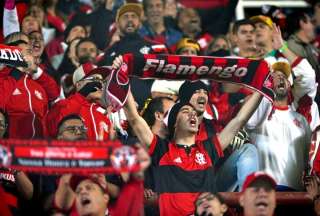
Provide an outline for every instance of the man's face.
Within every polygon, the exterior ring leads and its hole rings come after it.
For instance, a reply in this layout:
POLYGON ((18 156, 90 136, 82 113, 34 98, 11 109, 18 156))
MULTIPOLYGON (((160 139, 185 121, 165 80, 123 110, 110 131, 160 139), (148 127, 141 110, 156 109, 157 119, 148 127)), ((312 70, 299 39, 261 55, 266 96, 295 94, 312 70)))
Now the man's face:
POLYGON ((195 56, 199 55, 198 54, 196 49, 192 47, 183 47, 185 48, 181 48, 180 52, 179 50, 179 55, 195 56))
POLYGON ((4 135, 7 129, 7 123, 4 115, 2 115, 4 114, 0 112, 0 139, 3 138, 4 135))
POLYGON ((275 190, 271 187, 267 185, 257 185, 259 186, 252 187, 248 187, 245 191, 240 197, 240 204, 244 209, 244 213, 249 216, 272 216, 275 208, 276 206, 276 195, 275 190))
POLYGON ((275 92, 277 99, 282 99, 286 98, 288 94, 288 90, 290 86, 290 84, 285 75, 285 74, 279 71, 276 71, 272 73, 273 81, 273 89, 275 92))
POLYGON ((89 41, 84 41, 86 42, 82 42, 77 48, 77 51, 76 51, 78 59, 80 64, 83 64, 87 62, 95 63, 96 62, 96 58, 98 54, 98 52, 97 48, 95 44, 89 41))
POLYGON ((82 140, 86 140, 87 138, 87 129, 84 124, 80 119, 71 119, 67 120, 61 125, 59 129, 59 133, 57 138, 60 140, 71 141, 82 140))
POLYGON ((255 30, 253 26, 248 24, 249 25, 241 25, 238 30, 235 36, 235 39, 236 45, 241 49, 239 50, 244 49, 253 48, 255 45, 255 30))
POLYGON ((28 33, 35 31, 41 31, 40 26, 37 19, 31 16, 26 16, 23 20, 21 26, 21 31, 26 34, 30 34, 28 33))
POLYGON ((70 31, 66 40, 67 43, 68 41, 68 43, 72 41, 77 38, 85 38, 86 36, 86 32, 83 26, 74 26, 70 31))
POLYGON ((186 34, 196 34, 201 32, 201 21, 200 17, 194 9, 188 8, 189 9, 184 9, 179 16, 178 21, 178 25, 182 32, 186 34))
POLYGON ((196 90, 192 96, 189 102, 193 106, 197 113, 199 115, 203 114, 206 109, 206 106, 208 102, 208 93, 207 91, 203 89, 198 89, 200 90, 196 90))
POLYGON ((222 38, 218 38, 214 43, 209 51, 209 53, 212 52, 220 50, 220 49, 229 50, 229 46, 227 41, 226 40, 222 38))
POLYGON ((108 202, 110 197, 106 194, 102 192, 102 188, 98 185, 90 180, 91 179, 87 179, 83 181, 77 186, 77 187, 75 191, 76 195, 76 209, 80 216, 89 215, 104 215, 105 211, 106 211, 108 202))
POLYGON ((306 35, 309 41, 313 41, 315 38, 316 37, 315 32, 315 27, 311 20, 311 19, 307 14, 306 17, 306 22, 302 21, 301 22, 301 29, 306 35))
POLYGON ((257 22, 255 25, 256 29, 255 28, 256 38, 256 43, 259 44, 265 44, 267 42, 271 42, 272 40, 272 29, 267 25, 261 22, 257 22))
POLYGON ((163 108, 163 114, 165 114, 175 103, 173 100, 165 99, 162 100, 163 108))
POLYGON ((199 120, 198 120, 196 111, 195 110, 192 106, 188 105, 184 105, 180 110, 177 116, 176 125, 175 124, 176 129, 174 130, 179 131, 186 132, 197 133, 199 124, 199 120))
POLYGON ((34 32, 29 35, 31 46, 34 58, 35 57, 40 57, 42 54, 44 50, 44 40, 43 35, 39 32, 34 32))
POLYGON ((118 27, 120 30, 120 34, 123 35, 124 35, 137 32, 141 25, 140 18, 135 12, 130 12, 130 11, 125 13, 120 16, 117 25, 118 23, 118 27))
POLYGON ((147 5, 145 12, 146 12, 145 14, 148 22, 151 23, 158 23, 162 21, 163 21, 164 7, 163 1, 161 0, 148 0, 147 5))
POLYGON ((227 207, 226 204, 222 204, 217 197, 210 193, 206 192, 204 193, 202 193, 198 198, 196 202, 196 210, 198 215, 207 215, 211 214, 213 216, 218 216, 222 215, 227 211, 227 207))

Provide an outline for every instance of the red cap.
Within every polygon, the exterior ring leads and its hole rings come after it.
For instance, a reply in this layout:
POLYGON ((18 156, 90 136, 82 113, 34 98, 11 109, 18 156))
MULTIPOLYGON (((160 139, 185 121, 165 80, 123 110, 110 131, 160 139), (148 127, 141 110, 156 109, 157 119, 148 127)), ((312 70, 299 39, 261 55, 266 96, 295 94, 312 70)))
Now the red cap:
POLYGON ((95 65, 89 62, 86 63, 81 65, 74 71, 72 79, 73 83, 74 84, 83 79, 93 74, 101 74, 103 78, 107 77, 111 72, 111 68, 109 67, 98 67, 95 65))
POLYGON ((272 186, 274 188, 276 188, 276 184, 277 185, 275 181, 271 176, 264 172, 260 171, 256 172, 255 172, 247 176, 244 183, 242 188, 242 192, 244 192, 248 187, 257 180, 259 179, 263 179, 268 181, 272 186))
POLYGON ((69 184, 72 190, 75 191, 77 187, 82 181, 87 180, 87 179, 92 181, 94 183, 101 187, 103 190, 104 191, 107 189, 102 185, 101 184, 98 180, 98 179, 92 176, 88 175, 73 175, 70 180, 70 183, 69 184))

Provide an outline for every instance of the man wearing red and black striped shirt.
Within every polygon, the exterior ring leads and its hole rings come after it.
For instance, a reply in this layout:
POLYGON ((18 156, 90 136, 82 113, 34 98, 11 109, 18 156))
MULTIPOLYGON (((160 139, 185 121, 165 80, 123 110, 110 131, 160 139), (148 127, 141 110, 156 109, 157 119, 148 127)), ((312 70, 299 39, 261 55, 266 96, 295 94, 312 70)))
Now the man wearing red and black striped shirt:
MULTIPOLYGON (((147 124, 138 113, 131 93, 130 91, 125 108, 128 121, 141 143, 151 146, 149 152, 152 158, 152 165, 155 175, 155 190, 160 193, 159 204, 161 215, 192 215, 194 212, 194 202, 201 191, 202 192, 211 190, 215 188, 213 180, 214 174, 213 170, 215 161, 223 155, 223 150, 228 146, 230 142, 239 130, 246 122, 259 104, 261 97, 258 93, 254 93, 244 105, 237 115, 219 134, 214 136, 209 140, 196 142, 196 135, 198 131, 199 121, 195 110, 189 103, 178 103, 173 106, 169 112, 168 117, 168 126, 170 139, 166 140, 160 138, 153 134, 147 124)), ((114 68, 119 68, 122 63, 121 58, 116 58, 113 65, 114 68)))

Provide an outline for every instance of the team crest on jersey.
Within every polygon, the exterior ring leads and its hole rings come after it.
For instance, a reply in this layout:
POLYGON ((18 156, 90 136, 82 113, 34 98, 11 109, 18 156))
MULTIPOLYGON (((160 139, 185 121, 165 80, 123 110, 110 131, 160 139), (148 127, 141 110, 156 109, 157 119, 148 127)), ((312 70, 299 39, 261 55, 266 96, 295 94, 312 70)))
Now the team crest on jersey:
POLYGON ((44 100, 43 99, 41 92, 40 92, 36 90, 35 89, 35 93, 34 91, 36 97, 40 100, 44 100))
POLYGON ((150 47, 145 46, 143 47, 139 50, 142 54, 148 54, 150 50, 150 47))
POLYGON ((205 155, 203 153, 197 152, 195 156, 195 162, 199 164, 199 165, 203 165, 208 163, 207 162, 205 158, 205 155))
POLYGON ((293 122, 297 127, 302 128, 301 122, 299 120, 295 118, 293 121, 293 122))

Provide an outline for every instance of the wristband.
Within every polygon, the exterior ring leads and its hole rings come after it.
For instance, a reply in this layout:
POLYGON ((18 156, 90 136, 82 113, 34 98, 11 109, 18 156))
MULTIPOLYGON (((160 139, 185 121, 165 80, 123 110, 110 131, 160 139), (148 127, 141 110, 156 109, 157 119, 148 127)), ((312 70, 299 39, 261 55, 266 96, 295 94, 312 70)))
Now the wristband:
POLYGON ((288 48, 287 42, 284 42, 282 46, 279 50, 281 53, 285 52, 288 48))

